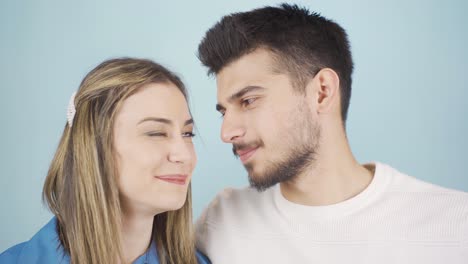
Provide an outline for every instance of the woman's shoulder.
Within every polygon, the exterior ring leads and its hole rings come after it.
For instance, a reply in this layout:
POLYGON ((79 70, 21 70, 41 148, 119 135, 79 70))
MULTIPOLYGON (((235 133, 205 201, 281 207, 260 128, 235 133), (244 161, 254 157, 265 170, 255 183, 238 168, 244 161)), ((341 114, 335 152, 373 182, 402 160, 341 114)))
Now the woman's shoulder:
POLYGON ((196 252, 196 256, 199 264, 211 264, 211 263, 207 256, 206 256, 201 252, 198 250, 196 252))
POLYGON ((62 249, 58 237, 56 230, 56 218, 53 218, 43 227, 28 241, 13 246, 0 254, 0 263, 69 263, 69 259, 62 249))
POLYGON ((6 250, 2 253, 0 255, 0 263, 16 263, 18 262, 18 258, 20 255, 23 248, 27 242, 22 242, 22 243, 15 245, 6 250))

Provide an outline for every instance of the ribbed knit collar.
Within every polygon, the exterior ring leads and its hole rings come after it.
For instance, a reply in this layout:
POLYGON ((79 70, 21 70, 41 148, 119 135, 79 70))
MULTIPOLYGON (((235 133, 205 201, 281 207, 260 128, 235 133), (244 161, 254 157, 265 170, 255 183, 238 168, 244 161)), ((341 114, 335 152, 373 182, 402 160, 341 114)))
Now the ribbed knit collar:
POLYGON ((317 221, 328 220, 345 216, 362 209, 374 201, 375 201, 378 196, 385 192, 392 175, 393 169, 387 165, 375 162, 375 172, 371 182, 361 193, 347 200, 335 204, 323 206, 307 206, 294 203, 288 200, 282 195, 279 184, 273 187, 275 205, 281 214, 286 218, 288 222, 293 222, 296 224, 310 224, 310 221, 317 221))

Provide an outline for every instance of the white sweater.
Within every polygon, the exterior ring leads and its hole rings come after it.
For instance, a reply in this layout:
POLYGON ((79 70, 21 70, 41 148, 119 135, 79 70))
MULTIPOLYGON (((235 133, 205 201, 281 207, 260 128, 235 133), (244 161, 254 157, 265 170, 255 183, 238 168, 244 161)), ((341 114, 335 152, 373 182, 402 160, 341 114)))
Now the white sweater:
POLYGON ((210 258, 213 264, 221 264, 326 263, 357 263, 384 264, 388 263, 455 264, 468 263, 468 194, 429 184, 403 174, 386 165, 377 163, 375 173, 372 181, 366 189, 355 197, 337 204, 326 206, 305 206, 292 203, 283 197, 277 185, 263 192, 258 192, 253 188, 223 190, 212 202, 197 221, 196 232, 198 248, 210 258))

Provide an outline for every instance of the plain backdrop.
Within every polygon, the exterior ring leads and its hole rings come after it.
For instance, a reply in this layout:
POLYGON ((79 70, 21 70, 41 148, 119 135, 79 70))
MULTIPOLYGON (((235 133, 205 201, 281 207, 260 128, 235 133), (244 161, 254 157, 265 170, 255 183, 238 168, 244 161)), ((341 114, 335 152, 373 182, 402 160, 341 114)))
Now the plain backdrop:
MULTIPOLYGON (((6 0, 0 2, 0 213, 0 252, 12 245, 28 239, 53 216, 46 210, 41 201, 41 192, 46 173, 66 121, 66 109, 70 96, 77 88, 84 75, 103 60, 115 57, 129 56, 153 59, 181 75, 190 90, 192 111, 198 127, 198 134, 195 142, 199 160, 193 179, 194 216, 198 216, 216 193, 228 186, 240 187, 248 184, 246 174, 240 163, 232 154, 230 145, 222 143, 219 137, 221 121, 220 115, 215 111, 216 97, 216 80, 208 75, 196 57, 197 47, 206 30, 224 15, 267 5, 277 5, 278 1, 256 0, 230 1, 115 1, 37 1, 6 0)), ((336 21, 348 31, 355 63, 353 79, 353 91, 347 127, 349 140, 355 155, 360 162, 377 161, 387 163, 410 175, 442 186, 468 191, 468 181, 466 172, 468 141, 467 79, 468 59, 468 1, 362 1, 317 0, 295 2, 336 21)))

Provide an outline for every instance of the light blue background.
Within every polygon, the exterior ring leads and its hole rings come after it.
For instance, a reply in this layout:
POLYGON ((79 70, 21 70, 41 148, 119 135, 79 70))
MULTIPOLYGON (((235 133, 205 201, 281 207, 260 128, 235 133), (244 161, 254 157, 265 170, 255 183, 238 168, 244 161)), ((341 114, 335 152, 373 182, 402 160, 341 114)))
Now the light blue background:
MULTIPOLYGON (((215 79, 207 77, 195 55, 198 44, 207 29, 227 13, 278 3, 274 1, 72 1, 25 1, 5 0, 0 3, 0 85, 1 89, 0 106, 0 252, 15 243, 29 239, 52 216, 41 203, 41 190, 46 173, 66 120, 65 110, 71 93, 76 90, 83 76, 100 62, 111 57, 132 56, 154 59, 180 74, 191 91, 192 110, 199 129, 196 145, 199 161, 193 180, 194 213, 197 217, 215 194, 226 186, 243 186, 247 184, 246 175, 238 160, 233 157, 229 145, 223 144, 219 138, 221 119, 214 109, 216 101, 215 79)), ((388 163, 402 171, 424 180, 448 187, 468 191, 468 179, 464 167, 468 162, 467 82, 468 56, 468 1, 346 1, 296 1, 335 20, 346 29, 350 37, 355 64, 353 92, 348 123, 348 135, 355 155, 362 162, 376 160, 388 163)))

